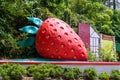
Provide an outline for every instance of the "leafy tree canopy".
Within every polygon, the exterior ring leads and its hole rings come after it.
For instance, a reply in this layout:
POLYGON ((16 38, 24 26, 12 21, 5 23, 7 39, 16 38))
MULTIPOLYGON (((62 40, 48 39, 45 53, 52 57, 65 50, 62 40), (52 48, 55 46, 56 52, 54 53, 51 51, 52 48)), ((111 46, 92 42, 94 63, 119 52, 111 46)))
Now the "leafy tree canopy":
MULTIPOLYGON (((85 23, 89 23, 97 32, 111 35, 115 35, 116 37, 120 37, 120 11, 111 9, 106 4, 107 0, 0 0, 0 53, 2 50, 3 54, 0 54, 1 55, 3 56, 6 52, 9 57, 12 53, 17 53, 14 55, 18 55, 18 56, 26 53, 25 51, 23 50, 27 49, 28 52, 26 52, 29 53, 22 57, 25 57, 31 55, 31 54, 36 52, 37 51, 33 50, 34 48, 29 47, 24 49, 16 45, 15 45, 18 40, 25 38, 28 34, 22 33, 18 31, 18 28, 22 27, 27 24, 31 24, 31 23, 27 21, 26 17, 31 16, 38 17, 44 20, 49 17, 54 17, 59 18, 63 20, 69 24, 73 28, 77 28, 79 22, 85 23), (4 35, 7 35, 7 37, 6 39, 6 36, 4 35), (8 45, 10 46, 5 46, 8 45), (7 34, 9 34, 8 36, 7 34)), ((119 40, 119 39, 120 38, 116 39, 119 40)), ((13 55, 11 56, 12 58, 13 56, 13 55)))

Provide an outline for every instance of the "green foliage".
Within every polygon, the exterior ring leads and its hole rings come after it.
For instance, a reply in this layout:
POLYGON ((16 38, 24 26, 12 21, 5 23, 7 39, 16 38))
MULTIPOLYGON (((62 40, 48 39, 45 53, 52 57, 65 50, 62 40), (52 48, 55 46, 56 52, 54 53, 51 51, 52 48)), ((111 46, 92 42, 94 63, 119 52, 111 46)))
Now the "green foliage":
MULTIPOLYGON (((1 52, 0 56, 4 57, 13 58, 18 58, 20 54, 22 58, 31 57, 35 57, 39 55, 35 55, 36 51, 35 48, 31 47, 27 47, 23 48, 16 45, 17 41, 19 41, 24 38, 26 38, 28 34, 18 32, 18 28, 20 28, 26 25, 27 24, 32 24, 27 21, 26 17, 30 17, 32 16, 42 18, 40 19, 44 20, 49 17, 56 17, 61 19, 68 23, 70 26, 76 30, 79 22, 91 24, 90 25, 98 32, 113 35, 117 36, 115 37, 120 37, 120 11, 116 10, 113 10, 109 8, 110 6, 106 7, 108 6, 104 5, 106 2, 106 0, 64 0, 22 0, 0 0, 0 50, 1 52), (7 37, 3 37, 3 35, 5 36, 7 37), (6 46, 7 45, 9 46, 6 46)), ((119 40, 120 41, 119 39, 115 40, 118 41, 120 44, 119 40)))
POLYGON ((95 54, 89 51, 88 52, 88 57, 89 61, 96 61, 96 57, 97 58, 95 54))
POLYGON ((117 54, 117 61, 120 61, 120 51, 117 51, 116 56, 117 54))
POLYGON ((63 78, 66 80, 71 80, 80 78, 82 75, 82 73, 80 69, 78 68, 65 68, 64 71, 63 78))
POLYGON ((8 75, 9 75, 11 79, 17 80, 22 78, 22 74, 23 76, 26 72, 26 70, 22 65, 16 64, 12 65, 10 66, 12 66, 8 73, 8 75))
POLYGON ((115 69, 113 70, 112 71, 110 77, 111 78, 113 79, 111 80, 120 80, 120 70, 116 69, 115 69))
POLYGON ((109 29, 111 28, 107 25, 104 25, 100 27, 102 28, 100 32, 106 34, 107 34, 110 35, 108 34, 114 35, 114 31, 113 33, 112 29, 109 29))
POLYGON ((11 64, 4 64, 0 66, 2 68, 1 75, 4 79, 9 80, 10 80, 10 76, 8 74, 11 67, 11 64))
POLYGON ((115 37, 116 35, 116 42, 119 42, 120 44, 120 17, 119 19, 120 15, 120 11, 118 10, 114 10, 114 15, 112 17, 112 25, 110 27, 114 32, 115 37))
POLYGON ((12 80, 10 79, 17 80, 18 80, 22 78, 22 75, 26 74, 26 69, 22 66, 18 64, 4 64, 0 66, 1 70, 2 69, 1 73, 0 73, 2 77, 6 80, 12 80))
POLYGON ((84 74, 85 80, 97 80, 97 76, 98 78, 96 70, 93 68, 87 68, 84 70, 84 74))
POLYGON ((16 38, 15 40, 11 34, 6 34, 5 32, 1 32, 0 37, 2 37, 0 40, 1 47, 0 48, 1 54, 0 54, 2 57, 6 57, 6 55, 9 55, 10 58, 14 56, 11 54, 16 53, 16 50, 20 49, 18 48, 16 42, 16 38), (8 54, 5 54, 6 53, 8 54))
MULTIPOLYGON (((101 52, 102 52, 101 55, 103 57, 101 57, 103 61, 104 61, 110 62, 111 60, 111 62, 115 60, 114 53, 113 55, 112 50, 108 49, 110 50, 106 49, 103 49, 102 47, 101 52)), ((108 45, 108 47, 109 47, 109 46, 108 45)))
POLYGON ((40 65, 38 66, 32 66, 34 65, 30 66, 27 68, 28 74, 29 76, 33 76, 35 80, 39 80, 44 79, 44 78, 49 76, 49 72, 48 69, 44 68, 43 69, 40 65))
POLYGON ((50 68, 50 77, 57 78, 63 77, 62 76, 64 72, 63 68, 59 66, 55 65, 54 66, 50 68))
POLYGON ((109 80, 110 76, 107 72, 102 72, 99 77, 100 79, 101 80, 109 80))
POLYGON ((27 71, 28 76, 33 76, 35 80, 47 78, 46 77, 58 78, 61 77, 64 71, 63 71, 62 67, 56 65, 48 64, 43 64, 36 66, 37 65, 32 65, 28 67, 27 68, 28 73, 27 71))
POLYGON ((27 72, 28 70, 27 75, 29 76, 33 76, 35 80, 42 79, 44 79, 46 77, 58 78, 63 77, 63 78, 68 80, 71 79, 75 79, 76 77, 76 79, 81 77, 82 75, 82 73, 80 69, 78 68, 63 68, 59 66, 50 64, 43 64, 36 66, 37 65, 32 65, 28 67, 27 68, 27 72))
MULTIPOLYGON (((45 64, 35 65, 31 65, 26 68, 24 68, 26 67, 19 64, 3 64, 1 65, 0 66, 0 77, 4 78, 2 79, 5 80, 21 80, 22 76, 34 77, 34 80, 43 80, 49 77, 51 77, 51 79, 57 79, 61 78, 67 80, 74 80, 74 79, 76 80, 80 78, 84 78, 86 80, 98 80, 98 78, 97 73, 95 69, 91 67, 92 68, 86 68, 84 71, 83 75, 82 76, 82 71, 78 68, 63 68, 60 66, 52 64, 45 64)), ((110 75, 106 72, 102 72, 99 76, 99 79, 102 80, 109 80, 109 77, 112 80, 120 80, 120 71, 119 69, 116 69, 112 70, 112 71, 110 75)))

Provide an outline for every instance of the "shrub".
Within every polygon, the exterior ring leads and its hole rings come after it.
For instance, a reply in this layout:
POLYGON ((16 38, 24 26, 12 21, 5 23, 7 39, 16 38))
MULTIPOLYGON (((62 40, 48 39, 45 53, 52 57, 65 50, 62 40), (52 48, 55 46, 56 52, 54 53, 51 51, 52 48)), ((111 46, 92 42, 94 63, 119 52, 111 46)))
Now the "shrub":
POLYGON ((73 79, 71 80, 78 78, 80 78, 82 75, 82 73, 80 69, 78 68, 65 68, 64 71, 63 78, 67 80, 73 79))
POLYGON ((85 80, 97 80, 97 73, 95 69, 93 68, 86 68, 84 71, 84 76, 85 80))
POLYGON ((37 66, 35 65, 31 65, 26 68, 27 72, 27 76, 30 77, 32 77, 33 76, 33 72, 34 74, 37 70, 37 66))
POLYGON ((0 66, 2 68, 1 75, 5 80, 10 80, 10 75, 9 77, 8 73, 11 67, 11 64, 4 64, 0 66))
POLYGON ((72 68, 72 69, 75 74, 75 76, 74 74, 75 78, 80 78, 82 75, 82 71, 78 68, 72 68))
POLYGON ((48 76, 49 75, 47 70, 46 72, 46 69, 41 68, 41 66, 32 65, 28 67, 27 68, 27 72, 28 76, 33 77, 34 77, 35 80, 40 80, 48 76))
POLYGON ((9 75, 11 79, 18 80, 22 78, 23 77, 21 76, 26 74, 26 69, 21 65, 17 64, 13 64, 8 73, 8 75, 9 75))
POLYGON ((120 80, 120 70, 115 69, 113 70, 112 71, 110 77, 111 78, 114 80, 120 80))
MULTIPOLYGON (((3 70, 0 66, 0 78, 2 77, 3 70)), ((1 80, 2 79, 0 79, 0 80, 1 80)))
MULTIPOLYGON (((108 49, 104 48, 101 49, 102 54, 101 52, 102 59, 103 61, 112 62, 115 60, 114 53, 113 55, 113 50, 110 49, 112 49, 112 45, 110 41, 110 45, 106 48, 108 49)), ((103 42, 106 43, 108 42, 103 42)), ((106 41, 105 39, 104 41, 106 41)))
POLYGON ((63 78, 66 80, 74 79, 75 77, 74 78, 75 73, 71 70, 73 69, 67 68, 66 67, 63 75, 63 78))
POLYGON ((48 64, 43 64, 36 66, 37 65, 32 65, 28 67, 27 68, 28 73, 27 71, 28 76, 33 76, 35 80, 43 79, 47 77, 53 77, 54 78, 62 76, 63 72, 64 72, 62 68, 62 67, 56 65, 48 64))
POLYGON ((96 57, 97 58, 95 54, 90 51, 88 51, 88 57, 89 61, 96 61, 96 57))
POLYGON ((53 67, 49 68, 50 72, 49 76, 50 74, 50 77, 54 78, 58 78, 62 77, 62 76, 64 72, 63 68, 60 66, 54 65, 53 67))
POLYGON ((14 80, 18 80, 22 78, 22 74, 23 76, 26 72, 26 69, 22 66, 18 64, 5 64, 1 65, 1 67, 3 70, 1 74, 2 77, 6 80, 10 80, 10 79, 14 80))
POLYGON ((108 73, 106 72, 102 72, 99 77, 100 79, 101 80, 109 80, 110 77, 108 73))

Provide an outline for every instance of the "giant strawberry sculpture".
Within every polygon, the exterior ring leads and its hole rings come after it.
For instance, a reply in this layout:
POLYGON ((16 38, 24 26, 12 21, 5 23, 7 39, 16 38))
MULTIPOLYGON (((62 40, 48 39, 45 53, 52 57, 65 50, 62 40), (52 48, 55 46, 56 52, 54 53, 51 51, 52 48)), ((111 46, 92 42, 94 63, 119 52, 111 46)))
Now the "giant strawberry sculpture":
MULTIPOLYGON (((61 20, 54 18, 50 18, 46 19, 43 23, 41 20, 42 19, 32 17, 28 17, 28 20, 34 23, 37 26, 25 26, 25 27, 18 29, 21 31, 26 32, 30 34, 36 34, 35 43, 36 48, 38 52, 42 57, 52 59, 71 60, 88 60, 88 58, 85 47, 81 39, 80 38, 73 30, 68 24, 61 20)), ((34 43, 33 39, 35 38, 31 37, 18 43, 20 45, 32 45, 34 43)))

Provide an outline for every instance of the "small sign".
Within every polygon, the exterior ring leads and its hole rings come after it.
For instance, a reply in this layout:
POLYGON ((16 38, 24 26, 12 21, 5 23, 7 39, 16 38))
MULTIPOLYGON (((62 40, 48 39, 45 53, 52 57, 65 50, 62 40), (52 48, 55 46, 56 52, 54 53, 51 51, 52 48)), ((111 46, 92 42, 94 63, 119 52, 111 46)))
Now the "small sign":
POLYGON ((102 34, 102 38, 103 40, 107 40, 114 41, 114 36, 111 36, 102 34))

